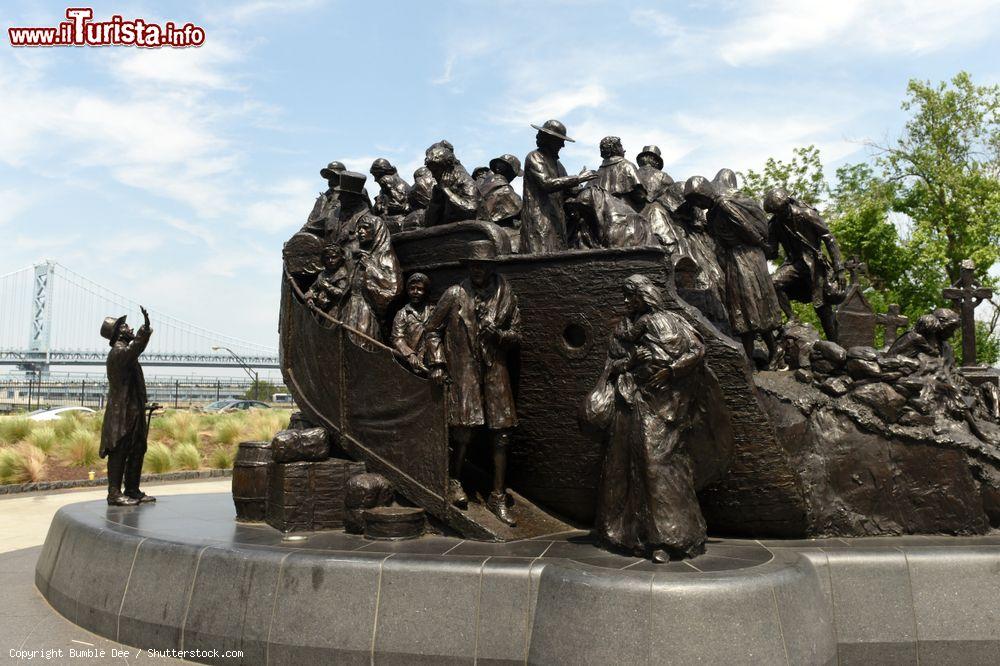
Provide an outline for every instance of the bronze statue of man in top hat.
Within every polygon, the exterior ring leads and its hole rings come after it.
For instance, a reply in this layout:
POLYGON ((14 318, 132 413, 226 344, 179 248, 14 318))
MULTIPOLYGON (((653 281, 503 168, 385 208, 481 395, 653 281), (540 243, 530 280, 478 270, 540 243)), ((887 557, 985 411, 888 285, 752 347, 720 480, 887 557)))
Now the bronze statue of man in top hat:
POLYGON ((108 393, 101 437, 100 457, 107 457, 109 488, 108 505, 127 506, 156 500, 138 489, 147 445, 148 424, 145 415, 147 395, 143 372, 138 359, 149 342, 151 331, 148 312, 141 306, 144 322, 136 332, 126 324, 126 317, 106 317, 99 333, 109 341, 111 347, 106 362, 108 382, 108 393), (124 494, 121 488, 124 479, 124 494))

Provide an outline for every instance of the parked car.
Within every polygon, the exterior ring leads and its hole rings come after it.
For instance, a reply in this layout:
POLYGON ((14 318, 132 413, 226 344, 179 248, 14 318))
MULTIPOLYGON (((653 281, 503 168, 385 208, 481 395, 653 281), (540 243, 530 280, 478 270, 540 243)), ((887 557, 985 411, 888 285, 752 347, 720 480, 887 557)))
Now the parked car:
POLYGON ((220 412, 230 405, 232 405, 240 401, 233 398, 224 398, 221 400, 217 400, 202 407, 202 410, 208 412, 220 412))
POLYGON ((50 421, 57 420, 63 415, 72 413, 91 414, 97 413, 93 409, 81 406, 66 406, 62 407, 50 408, 36 410, 28 414, 28 418, 33 421, 50 421))
POLYGON ((268 409, 271 407, 266 403, 261 401, 249 400, 242 400, 238 401, 235 401, 219 410, 223 412, 229 412, 243 410, 256 409, 260 408, 264 409, 268 409))

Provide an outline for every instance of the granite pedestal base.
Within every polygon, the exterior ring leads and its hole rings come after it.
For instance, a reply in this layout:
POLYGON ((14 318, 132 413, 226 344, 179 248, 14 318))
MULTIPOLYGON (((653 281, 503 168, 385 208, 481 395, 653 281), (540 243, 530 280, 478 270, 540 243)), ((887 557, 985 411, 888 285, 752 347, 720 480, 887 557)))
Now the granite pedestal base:
MULTIPOLYGON (((111 507, 92 501, 64 507, 55 515, 35 571, 36 586, 58 612, 90 631, 135 647, 211 651, 242 650, 245 664, 362 663, 616 664, 757 663, 818 664, 839 663, 1000 663, 1000 537, 916 537, 782 541, 711 539, 705 556, 663 565, 604 552, 582 530, 499 545, 432 535, 404 542, 373 541, 340 532, 315 533, 294 541, 265 525, 237 523, 229 494, 166 496, 154 505, 111 507)), ((242 663, 229 657, 218 663, 242 663)))

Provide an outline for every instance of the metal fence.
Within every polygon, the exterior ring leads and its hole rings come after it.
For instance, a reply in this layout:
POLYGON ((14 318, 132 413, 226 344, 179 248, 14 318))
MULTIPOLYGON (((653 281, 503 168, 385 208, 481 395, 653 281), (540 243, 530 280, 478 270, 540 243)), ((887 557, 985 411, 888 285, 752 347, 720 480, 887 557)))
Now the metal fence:
MULTIPOLYGON (((103 409, 108 390, 107 381, 92 379, 48 381, 42 380, 0 380, 0 412, 29 411, 34 409, 67 406, 84 406, 96 409, 103 409)), ((159 403, 166 407, 183 408, 202 406, 217 400, 229 398, 238 399, 245 398, 254 399, 254 383, 249 381, 207 380, 197 381, 160 381, 152 380, 146 382, 148 401, 159 403)), ((285 402, 280 395, 276 401, 274 393, 287 394, 285 387, 265 384, 259 387, 259 400, 267 402, 285 402)))

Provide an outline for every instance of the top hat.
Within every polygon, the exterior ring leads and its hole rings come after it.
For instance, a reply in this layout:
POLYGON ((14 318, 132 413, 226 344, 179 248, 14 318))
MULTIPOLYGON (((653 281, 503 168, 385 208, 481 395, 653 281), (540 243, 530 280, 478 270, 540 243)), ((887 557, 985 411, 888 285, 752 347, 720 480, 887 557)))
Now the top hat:
POLYGON ((386 158, 378 158, 372 162, 370 169, 370 173, 376 177, 381 174, 394 174, 397 170, 386 158))
POLYGON ((644 155, 649 155, 653 156, 658 164, 658 168, 662 169, 664 165, 660 149, 655 145, 649 145, 643 147, 636 157, 637 161, 644 155))
POLYGON ((357 172, 344 171, 340 173, 340 179, 338 185, 333 189, 337 192, 353 194, 360 196, 365 196, 364 184, 367 178, 365 175, 357 172))
POLYGON ((332 161, 325 167, 320 170, 321 177, 325 179, 330 179, 346 171, 346 168, 344 164, 338 161, 332 161))
POLYGON ((462 259, 463 263, 482 262, 491 262, 497 260, 497 253, 496 248, 493 242, 488 240, 478 240, 470 242, 467 246, 468 250, 467 256, 462 259))
POLYGON ((492 159, 489 163, 489 168, 495 172, 501 169, 505 166, 513 173, 513 177, 523 176, 523 172, 520 161, 516 156, 509 154, 505 154, 492 159))
POLYGON ((119 317, 109 316, 103 320, 100 330, 100 335, 109 341, 113 345, 117 338, 121 328, 125 324, 126 318, 126 314, 119 317))
POLYGON ((576 142, 567 136, 565 125, 561 122, 555 119, 546 121, 541 127, 533 124, 530 126, 541 132, 551 135, 569 142, 576 142))

